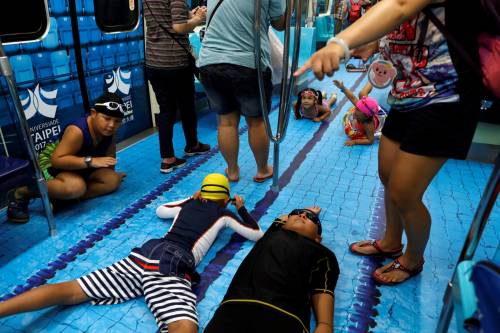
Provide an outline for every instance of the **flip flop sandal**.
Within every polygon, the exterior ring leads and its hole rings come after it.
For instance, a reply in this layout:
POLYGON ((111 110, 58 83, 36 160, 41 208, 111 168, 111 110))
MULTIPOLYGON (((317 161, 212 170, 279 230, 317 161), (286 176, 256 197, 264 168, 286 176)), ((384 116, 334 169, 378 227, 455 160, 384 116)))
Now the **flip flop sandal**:
POLYGON ((399 258, 402 254, 403 245, 395 249, 388 251, 383 251, 379 245, 380 240, 374 240, 372 241, 362 241, 349 244, 349 248, 350 252, 356 255, 370 257, 394 258, 399 258), (354 249, 355 244, 361 247, 370 246, 374 247, 377 251, 376 253, 366 254, 354 249), (364 242, 366 244, 360 244, 364 242))
POLYGON ((253 181, 257 183, 262 183, 269 179, 273 178, 273 173, 270 174, 270 175, 263 177, 256 177, 258 176, 253 177, 253 181))
POLYGON ((379 284, 384 285, 393 286, 401 283, 406 281, 422 272, 424 263, 424 258, 418 265, 412 269, 410 269, 400 263, 399 259, 395 259, 391 265, 380 274, 387 273, 396 270, 400 270, 410 275, 407 278, 401 281, 395 282, 387 282, 379 278, 375 270, 372 274, 372 278, 379 284))

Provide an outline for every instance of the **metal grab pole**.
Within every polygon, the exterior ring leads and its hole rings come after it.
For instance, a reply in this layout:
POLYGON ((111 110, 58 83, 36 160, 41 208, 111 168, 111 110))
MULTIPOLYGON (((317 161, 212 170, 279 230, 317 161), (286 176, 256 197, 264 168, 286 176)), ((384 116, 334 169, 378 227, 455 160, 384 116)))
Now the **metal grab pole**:
MULTIPOLYGON (((485 227, 489 216, 497 198, 500 190, 500 153, 496 159, 494 169, 485 188, 466 238, 464 245, 456 265, 465 260, 471 260, 473 257, 476 250, 485 227)), ((436 331, 438 333, 442 333, 447 332, 453 312, 452 291, 452 282, 454 279, 456 272, 456 268, 455 268, 443 298, 443 306, 436 331)))
POLYGON ((51 236, 56 235, 56 228, 49 199, 47 186, 36 157, 36 153, 27 122, 16 87, 15 78, 12 72, 12 68, 7 56, 5 55, 1 40, 0 38, 0 75, 5 76, 9 89, 10 94, 16 110, 16 114, 21 128, 21 132, 28 151, 29 157, 33 162, 37 184, 40 193, 49 227, 49 232, 51 236))
MULTIPOLYGON (((260 105, 263 113, 263 117, 267 134, 270 140, 274 142, 273 169, 273 183, 271 189, 276 192, 279 191, 278 178, 279 180, 279 143, 284 139, 288 123, 290 111, 290 96, 291 90, 295 83, 295 79, 293 75, 288 79, 289 56, 290 40, 290 25, 292 13, 291 4, 292 0, 287 1, 285 20, 285 28, 282 77, 281 83, 280 102, 277 130, 276 135, 273 135, 269 118, 269 111, 265 102, 265 91, 261 67, 261 26, 260 22, 261 14, 261 0, 255 0, 254 44, 255 64, 257 72, 260 100, 260 105)), ((300 46, 301 17, 302 7, 302 0, 295 0, 295 6, 296 20, 294 42, 294 50, 292 58, 292 65, 291 72, 293 73, 297 69, 300 46)))

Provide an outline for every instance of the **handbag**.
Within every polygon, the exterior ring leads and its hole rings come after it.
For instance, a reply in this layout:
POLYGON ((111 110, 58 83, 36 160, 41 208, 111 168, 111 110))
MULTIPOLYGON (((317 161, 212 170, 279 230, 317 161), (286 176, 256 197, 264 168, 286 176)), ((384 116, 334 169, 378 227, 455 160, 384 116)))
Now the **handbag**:
POLYGON ((199 75, 200 75, 199 69, 196 65, 196 59, 192 52, 192 49, 190 50, 185 47, 175 36, 173 33, 172 33, 165 27, 160 24, 155 15, 151 9, 147 1, 143 1, 143 2, 147 7, 153 19, 159 27, 170 35, 171 38, 176 41, 179 46, 181 46, 188 55, 188 59, 190 68, 191 68, 194 75, 199 79, 199 75))

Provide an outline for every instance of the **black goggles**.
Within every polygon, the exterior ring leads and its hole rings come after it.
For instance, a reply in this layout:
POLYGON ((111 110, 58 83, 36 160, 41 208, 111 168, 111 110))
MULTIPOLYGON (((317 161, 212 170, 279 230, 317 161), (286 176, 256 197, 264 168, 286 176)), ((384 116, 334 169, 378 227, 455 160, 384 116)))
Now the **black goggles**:
POLYGON ((306 217, 308 219, 317 225, 318 230, 318 234, 321 235, 322 231, 322 226, 319 218, 317 214, 316 214, 312 211, 308 209, 293 209, 289 214, 289 216, 294 215, 299 215, 304 214, 306 217))
POLYGON ((125 113, 121 104, 116 102, 111 101, 107 102, 99 103, 94 103, 97 111, 110 116, 122 118, 124 117, 125 113), (98 109, 97 107, 102 107, 98 109))

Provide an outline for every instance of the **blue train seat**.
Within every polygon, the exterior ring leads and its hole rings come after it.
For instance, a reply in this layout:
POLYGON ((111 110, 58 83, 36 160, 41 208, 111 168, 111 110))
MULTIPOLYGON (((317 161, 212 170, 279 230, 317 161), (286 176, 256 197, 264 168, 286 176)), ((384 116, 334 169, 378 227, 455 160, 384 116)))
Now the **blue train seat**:
POLYGON ((91 46, 93 47, 88 47, 86 66, 86 70, 92 73, 100 71, 102 67, 102 60, 101 47, 99 46, 91 46))
POLYGON ((138 43, 138 47, 140 54, 140 60, 144 60, 145 59, 144 54, 145 50, 144 49, 144 42, 143 40, 139 40, 138 43))
POLYGON ((102 74, 98 74, 89 77, 86 82, 87 82, 88 89, 90 101, 94 101, 103 93, 104 89, 104 83, 103 76, 102 74))
POLYGON ((57 20, 53 17, 51 17, 50 20, 50 28, 48 34, 42 41, 42 43, 45 48, 50 50, 55 49, 59 47, 59 43, 58 26, 57 20))
POLYGON ((132 81, 132 86, 138 86, 136 87, 143 86, 145 83, 144 70, 142 66, 136 66, 132 68, 132 74, 131 79, 132 77, 131 83, 132 81))
POLYGON ((97 26, 94 16, 90 16, 89 18, 88 16, 90 28, 90 43, 95 43, 93 44, 100 43, 102 39, 102 34, 100 30, 97 26))
POLYGON ((83 13, 83 1, 81 0, 75 0, 76 2, 76 11, 77 15, 82 15, 83 13))
POLYGON ((119 66, 127 66, 128 64, 129 59, 128 58, 128 50, 127 43, 123 42, 120 42, 117 48, 116 61, 119 66))
POLYGON ((71 20, 69 16, 58 17, 57 22, 59 30, 59 34, 61 41, 62 45, 66 47, 72 47, 73 45, 73 38, 72 31, 71 20))
POLYGON ((7 56, 11 56, 19 52, 20 50, 20 44, 16 43, 17 44, 13 44, 3 45, 4 50, 7 56))
POLYGON ((42 48, 42 43, 39 41, 34 42, 22 43, 21 46, 22 50, 28 52, 37 52, 41 50, 42 48))
POLYGON ((94 14, 94 0, 84 0, 83 3, 84 8, 84 12, 86 15, 93 14, 94 14))
POLYGON ((81 45, 84 46, 88 44, 91 38, 91 32, 93 28, 92 21, 88 18, 84 16, 79 16, 78 19, 78 25, 81 45))
POLYGON ((49 3, 50 13, 54 15, 59 15, 66 14, 68 9, 67 7, 68 5, 67 0, 49 0, 48 3, 49 3))
POLYGON ((10 58, 10 60, 17 85, 22 88, 26 88, 32 86, 35 78, 35 75, 31 58, 29 55, 18 55, 10 58))
POLYGON ((140 52, 138 49, 138 42, 133 40, 129 42, 128 43, 129 63, 129 64, 133 64, 131 65, 138 63, 140 60, 140 52))
POLYGON ((11 157, 0 156, 0 190, 4 193, 17 186, 20 184, 25 184, 29 181, 31 172, 30 168, 29 161, 11 157))
POLYGON ((71 71, 70 66, 70 58, 65 50, 61 50, 57 51, 51 53, 50 58, 51 56, 52 69, 53 75, 55 80, 59 82, 69 80, 71 71))
POLYGON ((39 80, 51 77, 52 75, 52 67, 50 55, 50 52, 37 52, 39 53, 32 54, 31 57, 35 70, 37 79, 39 80))
POLYGON ((332 17, 329 15, 322 15, 324 16, 319 16, 317 17, 315 22, 316 28, 316 41, 319 42, 325 42, 329 40, 333 35, 334 34, 333 23, 332 17))
POLYGON ((102 39, 107 42, 113 42, 115 39, 116 38, 116 34, 114 33, 103 33, 102 35, 102 39))
POLYGON ((70 65, 70 69, 71 73, 73 73, 76 78, 77 75, 77 69, 76 58, 74 49, 69 49, 70 65))
POLYGON ((58 108, 64 108, 71 107, 73 104, 73 92, 75 88, 75 84, 78 88, 78 84, 75 80, 71 80, 69 81, 63 82, 53 86, 54 89, 57 89, 57 98, 56 100, 58 108))
POLYGON ((113 45, 108 44, 101 47, 102 57, 102 64, 105 69, 111 69, 115 67, 115 56, 114 54, 113 45))

